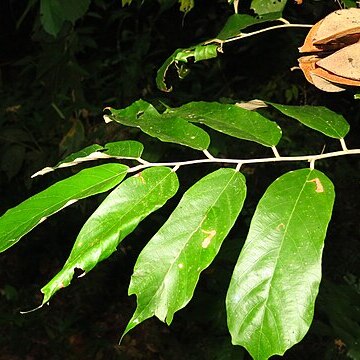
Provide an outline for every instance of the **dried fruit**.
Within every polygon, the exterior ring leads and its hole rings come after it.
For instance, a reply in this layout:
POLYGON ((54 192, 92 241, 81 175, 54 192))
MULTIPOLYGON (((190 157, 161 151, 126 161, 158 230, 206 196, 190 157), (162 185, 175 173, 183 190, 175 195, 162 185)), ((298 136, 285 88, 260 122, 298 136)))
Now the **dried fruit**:
POLYGON ((351 8, 336 11, 328 15, 313 26, 306 37, 304 44, 298 49, 302 53, 309 53, 311 54, 298 58, 299 65, 307 80, 323 91, 332 92, 337 92, 342 91, 351 86, 360 86, 360 9, 351 8))

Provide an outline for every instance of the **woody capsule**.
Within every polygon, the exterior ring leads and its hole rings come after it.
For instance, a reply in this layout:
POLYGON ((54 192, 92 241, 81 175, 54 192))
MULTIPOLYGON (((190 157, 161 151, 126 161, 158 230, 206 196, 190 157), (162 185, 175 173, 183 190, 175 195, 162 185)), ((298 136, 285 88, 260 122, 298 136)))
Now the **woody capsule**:
POLYGON ((308 55, 298 58, 299 65, 307 80, 321 90, 329 92, 338 92, 343 91, 350 87, 360 86, 360 9, 354 8, 335 11, 321 20, 312 27, 309 32, 302 47, 299 48, 300 53, 307 53, 308 55))

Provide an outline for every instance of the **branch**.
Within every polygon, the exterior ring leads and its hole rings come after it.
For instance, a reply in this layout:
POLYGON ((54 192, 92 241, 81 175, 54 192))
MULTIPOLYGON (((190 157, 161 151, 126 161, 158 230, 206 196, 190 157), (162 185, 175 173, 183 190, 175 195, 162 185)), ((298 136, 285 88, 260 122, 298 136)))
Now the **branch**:
POLYGON ((228 159, 212 157, 208 157, 204 159, 200 159, 176 162, 160 162, 156 163, 146 162, 144 160, 134 159, 142 163, 141 164, 130 168, 128 172, 136 172, 145 168, 159 166, 176 167, 175 171, 181 166, 185 166, 190 165, 208 163, 221 163, 236 164, 238 170, 242 164, 248 164, 264 163, 275 162, 289 162, 306 161, 310 163, 311 168, 313 168, 315 161, 330 158, 341 156, 352 155, 360 155, 360 149, 353 149, 349 150, 347 149, 338 151, 314 155, 294 156, 280 156, 264 158, 246 159, 228 159))
POLYGON ((278 29, 287 28, 310 28, 314 25, 306 24, 298 24, 284 23, 286 24, 276 25, 262 29, 252 32, 248 33, 240 32, 239 35, 233 37, 229 39, 224 40, 216 39, 206 40, 208 41, 204 42, 205 45, 211 43, 217 43, 221 46, 226 43, 239 40, 248 37, 254 36, 264 32, 278 29))

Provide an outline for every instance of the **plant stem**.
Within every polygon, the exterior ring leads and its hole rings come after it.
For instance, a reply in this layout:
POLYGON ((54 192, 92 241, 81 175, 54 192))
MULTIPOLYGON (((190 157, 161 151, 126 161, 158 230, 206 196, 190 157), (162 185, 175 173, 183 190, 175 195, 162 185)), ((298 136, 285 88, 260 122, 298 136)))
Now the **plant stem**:
POLYGON ((231 38, 224 40, 214 38, 216 39, 207 40, 204 44, 215 43, 219 43, 220 45, 221 46, 226 43, 239 40, 248 37, 254 36, 264 32, 278 29, 287 28, 310 28, 314 25, 306 24, 298 24, 284 23, 286 24, 276 25, 248 33, 241 32, 237 35, 231 38))
POLYGON ((200 159, 176 162, 161 162, 155 163, 147 162, 143 162, 139 165, 133 167, 129 169, 129 172, 134 172, 150 167, 161 166, 176 167, 192 165, 196 164, 209 163, 222 163, 235 164, 239 166, 243 164, 270 163, 268 162, 287 162, 306 161, 312 164, 319 160, 341 156, 352 155, 360 155, 360 149, 353 149, 349 150, 347 149, 338 151, 314 155, 292 156, 284 156, 263 158, 245 159, 236 159, 212 158, 200 159))

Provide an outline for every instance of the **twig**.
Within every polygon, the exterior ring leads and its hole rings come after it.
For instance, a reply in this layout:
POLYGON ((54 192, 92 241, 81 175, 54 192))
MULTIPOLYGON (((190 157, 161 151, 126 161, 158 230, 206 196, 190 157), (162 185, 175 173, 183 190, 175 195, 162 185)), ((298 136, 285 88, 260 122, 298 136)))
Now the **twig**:
POLYGON ((204 45, 212 43, 217 43, 221 46, 226 43, 239 40, 245 38, 257 35, 264 32, 278 29, 287 28, 310 28, 314 25, 306 24, 298 24, 284 23, 286 24, 276 25, 262 29, 253 32, 247 33, 241 32, 237 35, 231 38, 224 40, 219 39, 215 38, 204 42, 204 45))
POLYGON ((136 172, 142 169, 149 167, 165 166, 172 167, 176 167, 199 164, 210 163, 218 163, 237 164, 235 165, 277 162, 288 162, 305 161, 310 162, 312 167, 315 162, 316 161, 324 159, 337 157, 341 156, 352 155, 360 155, 360 149, 353 149, 349 150, 347 149, 338 151, 314 155, 294 156, 284 156, 263 158, 245 159, 230 159, 218 158, 214 157, 212 158, 200 159, 176 162, 164 162, 152 163, 150 162, 141 164, 130 168, 128 172, 136 172))

